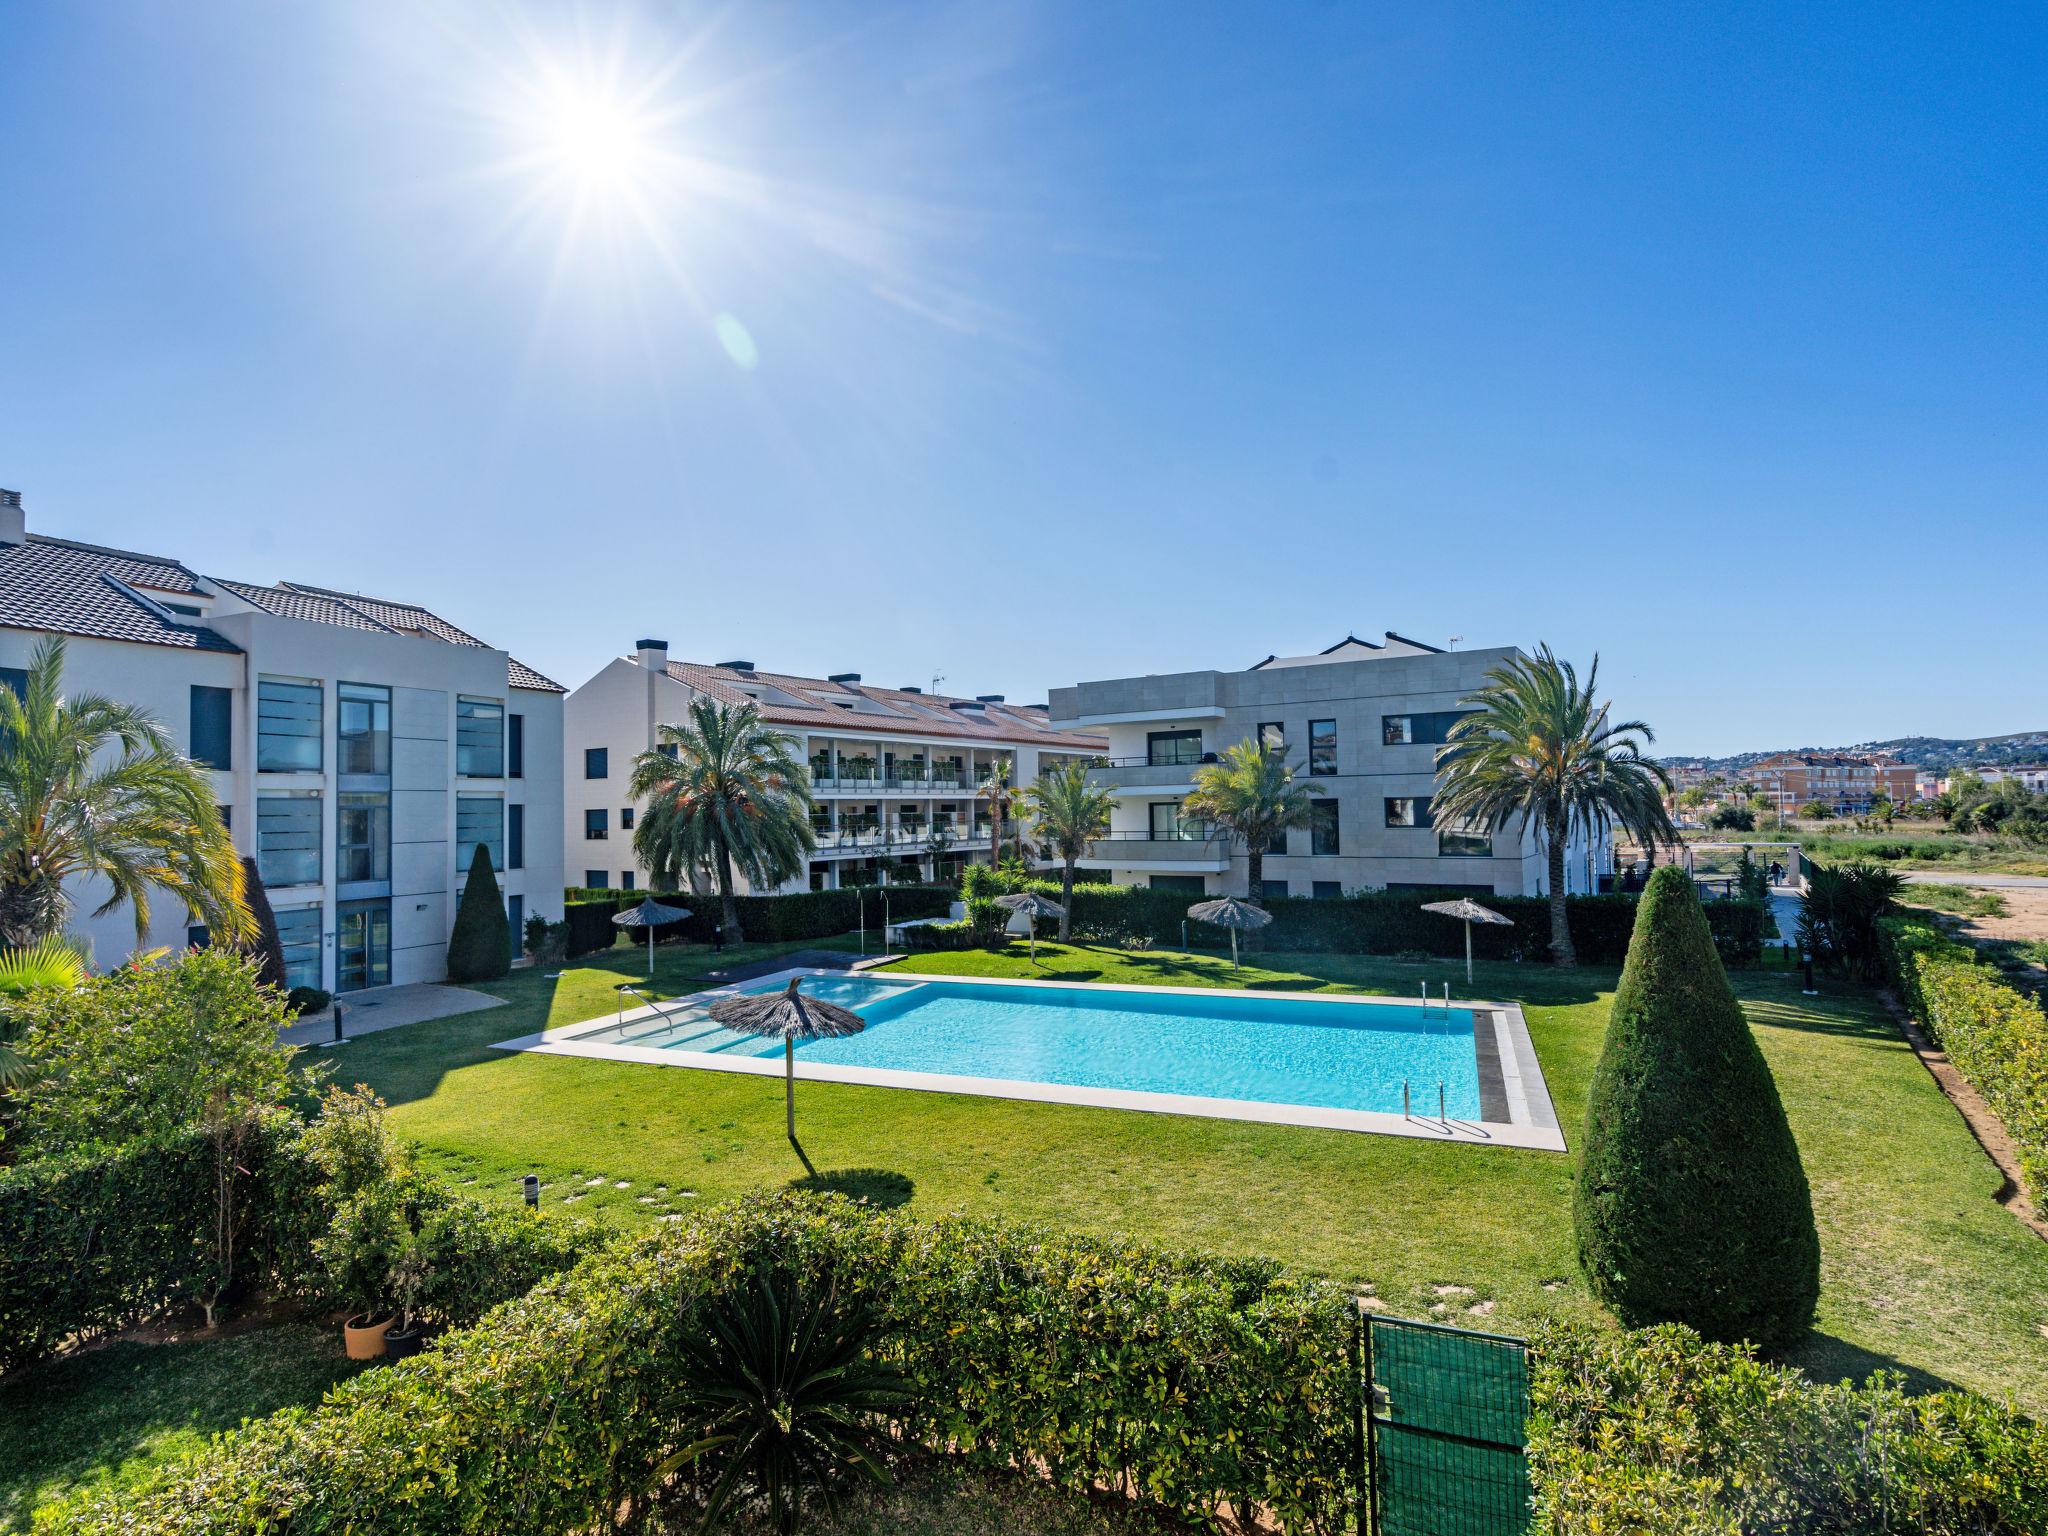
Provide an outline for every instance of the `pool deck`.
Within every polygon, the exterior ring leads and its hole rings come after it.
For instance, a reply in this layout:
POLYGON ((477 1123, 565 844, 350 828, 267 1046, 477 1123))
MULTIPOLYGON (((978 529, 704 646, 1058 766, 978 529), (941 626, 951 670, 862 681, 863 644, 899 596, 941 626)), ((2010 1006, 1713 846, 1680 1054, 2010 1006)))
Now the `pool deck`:
MULTIPOLYGON (((1483 1118, 1475 1120, 1271 1103, 1260 1101, 810 1062, 798 1056, 794 1075, 806 1081, 863 1085, 1399 1136, 1436 1141, 1561 1152, 1567 1149, 1520 1006, 1515 1004, 1456 998, 1450 1006, 1473 1011, 1483 1118)), ((739 990, 729 986, 685 995, 666 1004, 628 1009, 495 1044, 496 1049, 779 1077, 785 1069, 780 1057, 737 1057, 579 1038, 595 1031, 657 1019, 673 1004, 707 1002, 739 990)), ((1244 991, 1126 984, 1055 982, 1036 979, 928 975, 891 969, 879 977, 892 980, 1187 996, 1191 991, 1333 1004, 1437 1008, 1418 999, 1314 992, 1244 991)), ((768 973, 774 980, 844 972, 798 967, 768 973)))

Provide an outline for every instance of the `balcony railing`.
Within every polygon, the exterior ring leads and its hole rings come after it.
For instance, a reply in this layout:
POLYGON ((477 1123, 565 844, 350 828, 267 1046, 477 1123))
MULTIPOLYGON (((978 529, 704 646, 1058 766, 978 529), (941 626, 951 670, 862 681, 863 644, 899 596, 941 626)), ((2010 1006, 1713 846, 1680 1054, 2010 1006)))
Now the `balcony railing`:
POLYGON ((1228 835, 1222 829, 1195 825, 1187 825, 1156 829, 1126 830, 1113 830, 1100 835, 1097 841, 1150 841, 1205 842, 1221 839, 1228 835))
POLYGON ((975 786, 966 776, 937 772, 921 774, 899 770, 886 775, 879 773, 864 774, 842 772, 836 776, 813 769, 811 783, 814 791, 865 793, 892 790, 905 790, 923 793, 969 793, 975 786))
POLYGON ((1216 763, 1219 757, 1215 752, 1196 749, 1183 749, 1161 753, 1122 757, 1100 757, 1088 759, 1087 766, 1092 769, 1122 769, 1148 767, 1188 767, 1216 763))
POLYGON ((1207 865, 1219 870, 1226 867, 1231 852, 1227 834, 1218 829, 1189 826, 1154 830, 1112 831, 1090 842, 1087 858, 1093 862, 1134 863, 1161 862, 1190 865, 1207 865))

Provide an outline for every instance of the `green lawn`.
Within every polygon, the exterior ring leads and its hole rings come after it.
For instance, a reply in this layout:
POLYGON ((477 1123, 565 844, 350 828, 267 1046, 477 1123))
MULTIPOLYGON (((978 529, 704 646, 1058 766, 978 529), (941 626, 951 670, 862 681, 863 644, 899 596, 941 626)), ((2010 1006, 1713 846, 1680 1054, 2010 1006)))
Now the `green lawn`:
MULTIPOLYGON (((800 1132, 826 1176, 924 1212, 998 1213, 1175 1245, 1267 1254, 1372 1289, 1392 1311, 1517 1329, 1546 1312, 1597 1318, 1572 1259, 1569 1156, 1345 1133, 839 1085, 799 1084, 800 1132)), ((1825 1262, 1820 1324, 1801 1361, 1827 1378, 1894 1364, 1924 1383, 1953 1382, 2048 1407, 2048 1249, 1994 1203, 1999 1176, 1874 1003, 1851 988, 1804 1000, 1789 973, 1750 972, 1736 979, 1787 1103, 1814 1188, 1825 1262)), ((742 1192, 783 1186, 801 1172, 782 1137, 782 1084, 771 1078, 492 1051, 491 1042, 616 1009, 619 983, 644 977, 645 956, 619 948, 551 979, 525 972, 489 988, 512 1006, 372 1036, 327 1053, 345 1081, 365 1080, 392 1102, 396 1127, 424 1145, 431 1162, 482 1192, 512 1200, 525 1172, 541 1175, 546 1203, 628 1226, 742 1192)), ((1214 957, 1041 946, 1035 968, 1022 951, 921 956, 914 967, 931 972, 1412 994, 1422 981, 1464 983, 1451 965, 1335 956, 1263 955, 1239 973, 1214 957)), ((1615 974, 1502 965, 1480 968, 1478 994, 1521 999, 1568 1139, 1576 1140, 1615 974)), ((690 990, 715 962, 701 948, 662 949, 654 988, 666 996, 690 990)))

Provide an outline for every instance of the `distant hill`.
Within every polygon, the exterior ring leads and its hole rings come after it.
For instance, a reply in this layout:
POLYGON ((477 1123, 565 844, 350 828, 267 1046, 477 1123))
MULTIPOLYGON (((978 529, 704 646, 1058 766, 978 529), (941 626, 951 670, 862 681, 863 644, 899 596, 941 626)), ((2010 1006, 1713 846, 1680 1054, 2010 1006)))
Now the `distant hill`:
POLYGON ((1955 739, 1915 736, 1841 746, 1781 747, 1720 757, 1690 757, 1670 759, 1674 763, 1694 764, 1713 772, 1736 773, 1763 758, 1785 751, 1884 754, 1908 764, 1935 772, 2048 761, 2048 730, 1972 739, 1955 739))

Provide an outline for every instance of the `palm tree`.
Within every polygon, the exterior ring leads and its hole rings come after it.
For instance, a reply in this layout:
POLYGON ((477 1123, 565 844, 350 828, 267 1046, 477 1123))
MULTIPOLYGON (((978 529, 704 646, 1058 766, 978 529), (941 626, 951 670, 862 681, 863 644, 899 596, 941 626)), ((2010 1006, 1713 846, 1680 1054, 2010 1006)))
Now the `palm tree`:
POLYGON ((1223 751, 1218 762, 1196 768, 1195 790, 1183 800, 1182 810, 1189 818, 1222 827, 1244 845, 1248 855, 1248 899, 1255 904, 1263 903, 1263 860, 1271 839, 1289 829, 1310 825, 1315 806, 1308 790, 1296 782, 1294 770, 1284 762, 1282 753, 1247 739, 1223 751))
POLYGON ((36 1072, 15 1045, 21 1031, 11 1004, 35 992, 45 990, 70 990, 82 983, 88 972, 82 955, 66 942, 47 938, 29 948, 0 952, 0 1090, 19 1088, 32 1080, 36 1072))
POLYGON ((1575 963, 1565 900, 1565 848, 1573 830, 1594 834, 1603 823, 1619 822, 1652 847, 1658 838, 1675 845, 1678 837, 1663 803, 1671 781, 1662 766, 1642 753, 1655 736, 1643 721, 1609 722, 1607 704, 1596 700, 1598 656, 1582 686, 1574 669, 1542 645, 1534 657, 1520 656, 1488 671, 1486 685, 1464 702, 1473 712, 1456 722, 1437 754, 1437 788, 1431 803, 1432 820, 1440 827, 1463 824, 1496 832, 1513 823, 1535 826, 1543 836, 1547 858, 1552 957, 1559 964, 1575 963))
POLYGON ((1088 844, 1108 830, 1114 799, 1107 789, 1089 783, 1085 763, 1071 760, 1048 769, 1021 796, 1023 808, 1033 819, 1035 833, 1045 849, 1062 861, 1062 892, 1059 939, 1066 943, 1072 930, 1070 916, 1077 859, 1085 854, 1088 844))
POLYGON ((98 878, 112 891, 95 916, 128 904, 134 912, 138 946, 147 938, 153 889, 172 893, 220 942, 244 942, 252 933, 240 862, 219 812, 208 770, 177 752, 165 728, 144 710, 97 694, 61 695, 65 648, 62 637, 48 636, 37 647, 22 692, 0 687, 0 943, 20 950, 61 935, 68 916, 67 880, 98 878))
MULTIPOLYGON (((1006 819, 1010 816, 1014 796, 1012 760, 998 757, 988 765, 975 791, 976 796, 989 800, 991 819, 990 868, 999 868, 1001 864, 1001 836, 1006 819)), ((1017 841, 1017 857, 1022 858, 1021 829, 1017 841)))
POLYGON ((731 705, 700 697, 691 703, 688 724, 663 723, 658 729, 659 746, 635 759, 629 793, 647 803, 634 832, 634 851, 658 879, 677 885, 707 867, 715 878, 728 942, 744 941, 732 882, 735 866, 755 889, 776 887, 802 873, 816 844, 810 818, 813 806, 808 771, 788 736, 764 724, 754 703, 731 705))

